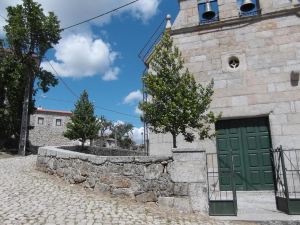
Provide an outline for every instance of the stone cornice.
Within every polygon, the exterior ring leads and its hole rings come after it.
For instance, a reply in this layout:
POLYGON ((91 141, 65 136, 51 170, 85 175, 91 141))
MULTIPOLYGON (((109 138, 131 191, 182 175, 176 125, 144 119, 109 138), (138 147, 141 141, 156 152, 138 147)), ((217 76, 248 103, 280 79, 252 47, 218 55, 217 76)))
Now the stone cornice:
POLYGON ((222 28, 227 27, 243 24, 249 24, 259 22, 259 21, 271 19, 279 17, 292 15, 296 15, 300 18, 300 5, 298 5, 293 8, 277 11, 255 16, 243 17, 237 17, 220 21, 219 21, 209 24, 200 25, 182 28, 172 30, 171 33, 173 35, 183 34, 187 33, 205 31, 210 30, 214 30, 222 28))

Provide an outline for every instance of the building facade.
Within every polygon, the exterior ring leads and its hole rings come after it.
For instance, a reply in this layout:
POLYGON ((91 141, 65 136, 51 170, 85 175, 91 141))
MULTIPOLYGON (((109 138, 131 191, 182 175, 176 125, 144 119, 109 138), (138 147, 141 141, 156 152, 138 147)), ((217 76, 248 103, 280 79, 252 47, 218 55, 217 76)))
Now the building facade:
MULTIPOLYGON (((226 0, 211 1, 179 0, 180 10, 171 28, 171 32, 174 43, 181 51, 185 61, 185 65, 194 75, 196 80, 203 84, 208 84, 213 78, 215 91, 211 108, 213 112, 222 113, 222 118, 214 127, 218 135, 213 140, 197 141, 190 143, 185 142, 183 138, 179 136, 178 147, 205 149, 208 152, 217 152, 226 158, 230 152, 237 158, 236 170, 253 180, 253 186, 258 189, 273 189, 269 150, 281 145, 286 149, 300 148, 300 89, 299 82, 300 60, 300 9, 298 1, 282 0, 254 1, 226 0), (248 11, 241 10, 244 2, 251 2, 254 6, 248 11), (256 184, 256 177, 261 177, 256 184)), ((171 155, 172 141, 171 135, 149 133, 149 147, 150 155, 171 155)), ((239 190, 247 190, 251 189, 241 181, 239 190)))
POLYGON ((53 110, 39 109, 30 117, 30 124, 32 128, 29 131, 29 139, 31 147, 51 146, 55 146, 71 144, 73 142, 63 136, 63 134, 66 130, 66 125, 69 121, 72 114, 71 112, 53 110))

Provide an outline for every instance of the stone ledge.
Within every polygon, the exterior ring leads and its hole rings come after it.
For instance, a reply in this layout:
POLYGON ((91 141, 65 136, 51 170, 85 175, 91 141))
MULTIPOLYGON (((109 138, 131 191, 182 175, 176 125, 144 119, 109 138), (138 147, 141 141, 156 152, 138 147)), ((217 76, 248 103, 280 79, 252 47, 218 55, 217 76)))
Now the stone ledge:
POLYGON ((172 160, 172 157, 164 156, 100 156, 82 153, 77 152, 69 150, 60 149, 59 147, 53 146, 50 146, 46 147, 40 147, 38 151, 38 155, 43 156, 55 157, 63 159, 79 159, 84 161, 88 161, 94 164, 99 165, 100 165, 106 162, 119 163, 129 163, 133 162, 138 163, 158 163, 167 161, 172 160))
POLYGON ((172 148, 172 152, 175 153, 193 153, 202 152, 206 152, 206 151, 205 149, 197 148, 172 148))

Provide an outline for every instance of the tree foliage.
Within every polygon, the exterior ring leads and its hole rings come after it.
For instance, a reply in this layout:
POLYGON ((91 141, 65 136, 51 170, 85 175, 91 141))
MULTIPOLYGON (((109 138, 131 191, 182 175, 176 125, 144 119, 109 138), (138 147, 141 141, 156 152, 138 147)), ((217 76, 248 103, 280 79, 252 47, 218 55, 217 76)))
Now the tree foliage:
POLYGON ((104 116, 101 116, 99 121, 100 127, 99 134, 100 138, 106 137, 105 136, 105 132, 111 129, 112 125, 113 125, 111 121, 107 120, 104 116))
POLYGON ((115 138, 117 142, 117 145, 121 147, 121 148, 128 149, 132 146, 136 144, 135 143, 130 136, 131 136, 133 128, 133 125, 129 123, 117 123, 111 127, 111 130, 112 132, 110 136, 113 138, 115 138))
POLYGON ((53 74, 40 68, 40 63, 47 51, 60 41, 60 32, 59 21, 52 11, 46 16, 40 4, 33 2, 33 0, 23 0, 23 4, 7 8, 7 24, 4 28, 7 40, 5 44, 6 48, 1 50, 0 59, 0 91, 1 95, 0 100, 0 139, 4 139, 13 135, 18 138, 20 130, 22 111, 22 105, 24 94, 25 84, 30 81, 31 86, 30 93, 30 102, 29 113, 32 113, 34 108, 34 97, 38 90, 47 92, 51 86, 57 85, 58 81, 53 74))
POLYGON ((211 129, 211 124, 214 124, 218 118, 213 112, 209 111, 209 107, 212 100, 213 90, 213 80, 206 87, 196 82, 194 76, 186 69, 184 69, 184 60, 178 48, 173 45, 173 41, 169 33, 165 32, 160 42, 155 49, 150 64, 150 69, 147 74, 142 78, 145 86, 145 92, 151 100, 139 103, 139 107, 143 112, 142 120, 148 124, 153 132, 158 133, 171 133, 173 138, 173 147, 177 148, 176 139, 179 134, 182 134, 187 142, 193 142, 195 138, 193 130, 199 134, 200 139, 209 138, 215 136, 211 129))
POLYGON ((72 112, 71 121, 67 123, 67 130, 64 134, 64 136, 71 140, 78 140, 82 142, 82 148, 87 140, 89 139, 91 140, 95 139, 98 135, 99 129, 101 128, 101 124, 97 118, 94 114, 94 105, 90 102, 88 97, 88 93, 84 90, 80 97, 76 103, 75 108, 72 112))

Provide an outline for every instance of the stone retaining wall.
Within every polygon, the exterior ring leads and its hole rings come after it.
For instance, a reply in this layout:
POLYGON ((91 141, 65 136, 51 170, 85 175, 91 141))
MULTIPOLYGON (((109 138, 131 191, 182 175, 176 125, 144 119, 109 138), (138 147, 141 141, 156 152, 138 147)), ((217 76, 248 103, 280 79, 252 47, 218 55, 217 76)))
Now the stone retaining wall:
POLYGON ((102 192, 108 192, 114 195, 121 195, 126 196, 141 202, 157 202, 161 205, 170 207, 174 207, 180 210, 189 212, 194 211, 207 212, 207 191, 206 184, 205 151, 180 150, 173 151, 173 157, 126 156, 99 156, 91 155, 59 149, 54 147, 41 147, 38 152, 37 165, 38 169, 63 178, 73 184, 80 184, 88 188, 99 190, 102 192))
MULTIPOLYGON (((86 152, 83 153, 89 154, 101 156, 142 156, 146 155, 146 153, 141 151, 134 151, 125 149, 115 148, 110 148, 94 146, 86 146, 86 148, 85 146, 86 152)), ((61 146, 57 148, 66 150, 77 151, 81 151, 81 146, 61 146)))

